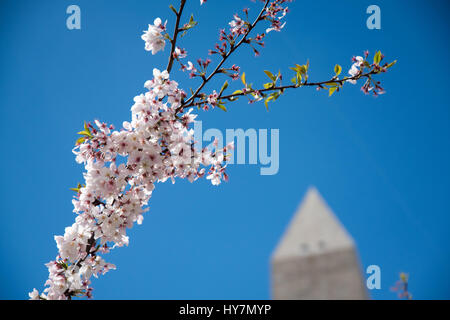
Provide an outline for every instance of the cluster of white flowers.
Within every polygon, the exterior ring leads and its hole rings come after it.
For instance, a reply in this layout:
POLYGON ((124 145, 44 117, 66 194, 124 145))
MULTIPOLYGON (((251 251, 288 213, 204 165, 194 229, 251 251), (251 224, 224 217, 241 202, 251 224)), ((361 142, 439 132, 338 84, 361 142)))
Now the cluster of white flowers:
POLYGON ((270 21, 271 22, 271 26, 270 27, 266 29, 266 33, 268 33, 272 31, 281 31, 284 27, 286 23, 286 22, 282 23, 281 21, 286 15, 288 11, 289 10, 287 6, 285 8, 284 4, 287 2, 292 2, 292 0, 273 0, 269 5, 266 10, 266 16, 265 14, 266 19, 270 21))
MULTIPOLYGON (((360 73, 360 68, 363 64, 364 62, 364 58, 360 56, 357 56, 353 58, 354 62, 348 72, 351 76, 352 77, 353 77, 360 73)), ((353 80, 349 79, 351 80, 346 80, 352 84, 356 84, 357 80, 353 80)))
POLYGON ((231 26, 230 31, 234 34, 245 34, 246 30, 244 27, 245 26, 245 22, 236 14, 233 16, 234 18, 230 23, 229 21, 230 28, 231 26))
POLYGON ((144 31, 144 33, 141 37, 145 42, 145 50, 150 51, 154 54, 161 50, 164 50, 165 44, 164 35, 162 34, 166 31, 166 26, 167 20, 163 25, 160 18, 156 18, 153 25, 149 24, 148 29, 144 31))
POLYGON ((178 59, 185 58, 187 55, 187 51, 184 49, 177 47, 176 47, 173 54, 174 58, 178 60, 178 59))
POLYGON ((233 146, 229 145, 222 149, 208 149, 198 150, 194 148, 193 131, 190 127, 196 117, 190 110, 181 114, 177 112, 186 93, 178 88, 177 82, 170 80, 167 72, 153 69, 153 79, 145 83, 147 92, 134 98, 131 122, 124 122, 121 131, 95 120, 95 126, 90 124, 86 126, 86 139, 74 148, 77 162, 85 165, 85 184, 77 189, 77 196, 73 199, 74 211, 77 215, 74 225, 66 228, 64 236, 55 236, 59 253, 55 260, 48 263, 49 275, 44 291, 41 295, 35 288, 29 295, 33 299, 67 299, 73 296, 91 296, 90 278, 106 272, 116 266, 105 262, 99 254, 108 252, 110 248, 128 245, 129 240, 125 230, 132 227, 135 221, 141 225, 143 218, 142 214, 148 210, 146 206, 152 194, 156 182, 163 182, 169 179, 174 182, 176 177, 185 178, 192 182, 206 174, 208 179, 215 185, 228 178, 225 172, 227 150, 233 146), (210 167, 208 173, 203 166, 210 167))
POLYGON ((214 91, 213 89, 213 93, 209 95, 208 94, 207 100, 208 104, 209 104, 214 107, 215 106, 217 105, 218 99, 218 94, 215 89, 214 91))

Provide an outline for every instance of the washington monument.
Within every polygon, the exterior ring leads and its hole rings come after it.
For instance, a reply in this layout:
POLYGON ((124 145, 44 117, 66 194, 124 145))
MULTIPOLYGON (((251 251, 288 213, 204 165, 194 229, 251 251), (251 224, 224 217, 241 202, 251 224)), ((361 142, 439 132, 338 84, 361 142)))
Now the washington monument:
POLYGON ((272 299, 367 299, 367 292, 363 280, 356 248, 353 240, 315 188, 311 187, 307 192, 298 210, 292 219, 271 257, 272 299))

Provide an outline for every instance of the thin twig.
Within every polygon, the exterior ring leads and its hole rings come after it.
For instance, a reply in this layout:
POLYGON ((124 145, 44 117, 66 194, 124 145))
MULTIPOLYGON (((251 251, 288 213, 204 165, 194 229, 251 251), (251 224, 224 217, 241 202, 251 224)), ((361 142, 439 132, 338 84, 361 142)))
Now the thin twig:
POLYGON ((171 42, 171 50, 167 67, 166 69, 168 73, 170 73, 173 65, 174 60, 174 56, 173 56, 176 46, 177 37, 180 30, 179 26, 182 13, 183 10, 186 2, 186 0, 181 0, 180 4, 180 8, 176 14, 176 21, 173 36, 170 42, 171 42))
POLYGON ((223 57, 221 61, 214 70, 207 78, 203 78, 201 85, 197 89, 176 111, 177 114, 181 110, 188 105, 192 105, 191 102, 196 98, 199 93, 203 88, 219 70, 231 54, 243 43, 247 41, 247 37, 256 25, 261 19, 261 17, 264 13, 270 0, 266 0, 264 5, 257 17, 254 21, 249 27, 246 33, 236 45, 230 47, 230 51, 227 52, 223 57))

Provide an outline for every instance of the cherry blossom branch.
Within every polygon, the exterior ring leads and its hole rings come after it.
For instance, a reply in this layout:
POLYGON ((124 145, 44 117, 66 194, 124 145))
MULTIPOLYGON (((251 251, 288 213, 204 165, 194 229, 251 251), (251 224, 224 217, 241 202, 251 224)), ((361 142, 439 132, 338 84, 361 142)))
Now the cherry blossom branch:
POLYGON ((203 88, 219 71, 222 66, 234 51, 241 46, 241 44, 247 41, 247 37, 257 24, 263 18, 261 18, 265 11, 270 1, 271 0, 265 0, 265 3, 263 7, 254 22, 249 26, 247 31, 244 35, 236 45, 232 44, 229 51, 224 55, 223 55, 222 59, 216 67, 211 73, 208 77, 202 77, 202 82, 193 94, 177 109, 177 113, 181 111, 184 108, 197 97, 199 93, 203 88))
POLYGON ((181 30, 179 27, 182 14, 186 1, 187 0, 181 0, 179 9, 177 12, 174 8, 173 11, 175 12, 176 16, 176 21, 173 36, 171 40, 170 39, 171 45, 171 50, 170 52, 168 64, 166 68, 167 72, 170 74, 173 65, 174 59, 174 51, 175 51, 178 34, 181 30))
POLYGON ((307 86, 315 86, 319 90, 323 89, 328 91, 330 96, 341 89, 346 81, 355 84, 361 78, 367 79, 361 89, 367 95, 370 91, 375 96, 385 93, 384 89, 380 86, 380 81, 375 81, 371 76, 386 72, 396 63, 396 60, 390 63, 380 64, 384 57, 380 51, 376 52, 373 58, 373 63, 368 62, 369 51, 364 51, 364 57, 358 56, 352 58, 353 64, 349 71, 350 76, 346 76, 340 79, 338 78, 342 71, 341 65, 335 65, 334 69, 335 75, 329 80, 318 82, 308 82, 308 77, 309 61, 304 65, 296 65, 290 68, 296 72, 294 77, 291 79, 292 85, 282 85, 282 75, 279 71, 276 76, 266 69, 264 72, 271 81, 264 84, 264 87, 260 89, 253 89, 251 84, 246 83, 245 73, 242 74, 241 79, 245 87, 240 90, 235 91, 231 94, 223 95, 224 91, 229 87, 226 81, 218 93, 214 90, 212 94, 207 95, 204 93, 199 94, 201 100, 197 101, 193 100, 184 107, 199 106, 206 110, 210 107, 218 107, 226 112, 225 100, 234 101, 240 96, 244 95, 249 97, 249 103, 264 100, 265 105, 268 110, 268 102, 277 100, 280 95, 283 94, 285 89, 296 88, 307 86))
POLYGON ((252 102, 264 99, 266 106, 269 101, 275 101, 286 89, 310 86, 328 90, 330 96, 347 82, 354 84, 361 78, 367 79, 361 89, 365 93, 383 94, 385 90, 371 76, 387 71, 395 62, 381 64, 383 56, 380 51, 376 52, 372 63, 367 60, 369 52, 365 52, 363 57, 353 57, 353 64, 349 72, 350 76, 338 79, 343 67, 336 65, 334 69, 335 74, 330 80, 321 82, 308 82, 309 63, 292 67, 296 74, 289 85, 282 85, 282 76, 280 72, 276 75, 267 70, 263 71, 271 80, 258 90, 247 83, 243 72, 241 78, 245 87, 230 94, 223 95, 229 84, 226 80, 220 91, 207 95, 201 90, 217 73, 224 73, 234 80, 239 78, 239 67, 235 65, 228 69, 222 67, 231 54, 244 43, 249 44, 257 56, 258 52, 251 43, 263 46, 264 33, 252 38, 248 37, 259 21, 266 20, 272 24, 265 32, 280 31, 284 25, 281 20, 289 9, 282 5, 291 0, 264 0, 264 6, 252 24, 248 18, 248 9, 244 9, 246 21, 235 14, 229 34, 221 30, 222 46, 216 45, 216 51, 210 50, 210 54, 220 54, 222 58, 214 70, 207 76, 206 69, 211 60, 198 60, 200 72, 189 62, 186 67, 179 59, 186 57, 187 51, 176 47, 177 39, 197 24, 192 15, 188 23, 180 28, 180 21, 186 0, 180 0, 179 10, 169 6, 176 16, 175 26, 172 39, 166 32, 166 22, 157 17, 140 36, 145 42, 145 50, 155 54, 164 49, 167 39, 171 44, 171 50, 166 70, 153 69, 153 78, 145 82, 144 86, 147 91, 135 97, 131 110, 131 122, 124 121, 121 128, 117 130, 111 125, 95 120, 95 126, 86 122, 73 150, 77 162, 84 165, 86 171, 83 175, 85 184, 70 189, 77 193, 72 202, 77 215, 73 224, 65 229, 64 235, 55 236, 58 252, 56 259, 46 264, 49 271, 49 276, 42 293, 35 289, 29 293, 30 299, 69 299, 80 296, 92 297, 91 278, 115 269, 114 265, 105 261, 102 256, 111 249, 128 245, 129 241, 126 230, 143 221, 143 214, 149 210, 148 203, 158 182, 174 181, 178 177, 193 182, 205 176, 214 186, 229 180, 226 170, 229 153, 232 143, 222 148, 215 144, 213 149, 205 148, 199 151, 195 148, 192 126, 196 117, 191 108, 183 112, 187 107, 204 105, 206 111, 209 105, 226 111, 225 102, 235 100, 244 94, 252 102), (202 82, 187 100, 185 91, 178 87, 178 83, 168 77, 175 60, 179 60, 183 70, 190 70, 192 77, 201 77, 202 82))
MULTIPOLYGON (((242 91, 227 95, 219 96, 218 99, 222 99, 227 100, 234 101, 233 97, 244 96, 253 93, 262 93, 276 91, 284 91, 285 89, 289 89, 298 88, 306 86, 314 86, 322 89, 324 85, 335 84, 343 85, 345 82, 354 80, 354 81, 358 80, 362 78, 368 78, 372 75, 379 73, 374 70, 370 70, 372 71, 366 73, 357 75, 350 77, 346 77, 342 79, 337 79, 333 77, 332 79, 326 81, 316 82, 309 82, 305 81, 300 84, 296 84, 280 86, 273 86, 268 88, 256 89, 251 89, 246 92, 242 91)), ((205 100, 195 102, 192 101, 188 104, 183 107, 185 108, 195 106, 199 106, 205 104, 205 100)))

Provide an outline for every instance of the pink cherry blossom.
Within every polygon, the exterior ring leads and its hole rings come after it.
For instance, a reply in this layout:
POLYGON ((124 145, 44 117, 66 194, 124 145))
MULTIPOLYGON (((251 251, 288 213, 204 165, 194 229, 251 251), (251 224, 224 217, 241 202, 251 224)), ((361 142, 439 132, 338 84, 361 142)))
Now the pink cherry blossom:
POLYGON ((30 299, 66 299, 74 295, 81 294, 89 297, 93 294, 89 279, 116 268, 112 264, 105 262, 101 256, 112 248, 128 245, 129 241, 126 231, 136 223, 141 224, 149 201, 157 183, 169 180, 175 182, 176 178, 186 178, 192 182, 203 176, 205 171, 202 166, 209 167, 208 179, 216 186, 226 177, 224 150, 196 150, 193 146, 193 131, 190 127, 196 117, 191 108, 180 117, 176 117, 176 111, 185 95, 184 91, 178 88, 177 82, 170 80, 167 71, 153 69, 153 79, 144 83, 148 91, 135 97, 130 122, 124 122, 122 131, 112 130, 110 125, 95 120, 95 128, 90 125, 92 137, 75 147, 73 151, 77 162, 84 164, 86 171, 84 175, 85 185, 79 189, 73 201, 74 211, 77 215, 74 224, 66 228, 63 236, 54 236, 59 252, 55 260, 48 263, 49 275, 44 292, 39 294, 35 288, 30 294, 30 299))

